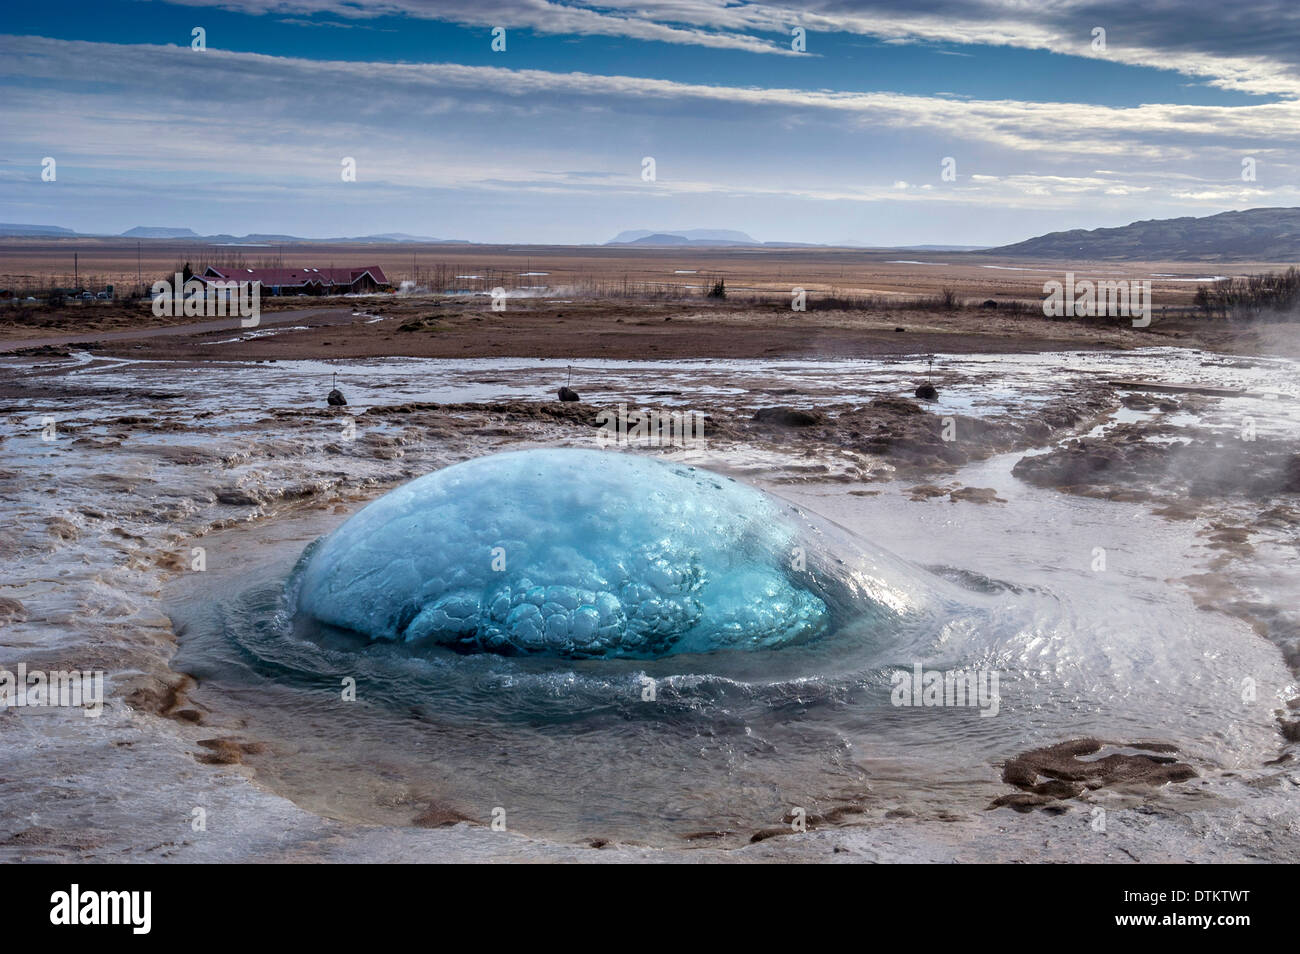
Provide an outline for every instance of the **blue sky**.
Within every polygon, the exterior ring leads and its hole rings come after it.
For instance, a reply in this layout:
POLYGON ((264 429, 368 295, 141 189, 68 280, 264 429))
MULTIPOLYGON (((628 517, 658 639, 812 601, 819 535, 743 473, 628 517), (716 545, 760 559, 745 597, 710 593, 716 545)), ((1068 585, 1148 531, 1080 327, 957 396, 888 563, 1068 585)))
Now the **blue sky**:
POLYGON ((486 242, 600 243, 622 229, 732 228, 765 240, 881 244, 1000 244, 1046 231, 1261 206, 1296 205, 1300 181, 1300 7, 1289 0, 1207 3, 978 0, 878 0, 781 4, 687 0, 588 3, 545 0, 231 0, 219 6, 157 0, 50 1, 8 10, 0 34, 0 219, 112 234, 137 225, 186 226, 204 234, 269 232, 316 236, 403 232, 486 242), (356 159, 356 182, 341 179, 342 158, 356 159), (191 50, 192 28, 206 29, 206 50, 191 50), (506 30, 506 51, 491 49, 493 27, 506 30), (790 49, 795 26, 806 32, 806 52, 790 49), (41 180, 43 158, 56 159, 56 180, 41 180), (641 177, 645 156, 655 158, 655 180, 641 177), (1245 158, 1254 160, 1255 179, 1242 179, 1245 158), (956 178, 941 175, 950 156, 956 178))

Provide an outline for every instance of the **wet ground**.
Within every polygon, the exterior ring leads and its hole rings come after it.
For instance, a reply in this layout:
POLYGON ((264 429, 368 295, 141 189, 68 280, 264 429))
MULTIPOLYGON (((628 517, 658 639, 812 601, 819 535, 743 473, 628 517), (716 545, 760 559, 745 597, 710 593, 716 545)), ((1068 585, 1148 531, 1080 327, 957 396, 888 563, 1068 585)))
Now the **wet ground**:
POLYGON ((508 359, 171 363, 71 352, 5 359, 0 478, 0 665, 106 670, 111 694, 101 718, 58 710, 0 712, 0 850, 5 857, 169 860, 470 857, 686 857, 962 860, 1295 860, 1300 854, 1296 728, 1300 515, 1293 478, 1300 445, 1300 382, 1293 362, 1170 349, 945 357, 855 360, 556 361, 508 359), (221 638, 213 618, 243 617, 250 633, 273 612, 276 586, 305 544, 393 485, 458 460, 516 446, 596 446, 596 413, 619 405, 703 413, 706 439, 683 447, 624 447, 722 471, 763 487, 970 591, 1001 588, 1011 619, 995 630, 937 631, 926 645, 816 684, 790 671, 730 673, 745 702, 660 673, 683 717, 671 733, 642 726, 624 763, 610 764, 597 728, 579 745, 553 732, 509 736, 515 756, 417 706, 350 710, 246 672, 250 644, 221 638), (1005 701, 998 715, 885 705, 889 672, 908 663, 1001 671, 1005 701), (566 381, 583 395, 579 405, 549 400, 566 381), (347 407, 325 406, 335 370, 347 407), (928 377, 940 392, 934 403, 911 396, 928 377), (506 833, 491 830, 496 807, 506 807, 506 833), (656 779, 638 801, 635 779, 656 779))

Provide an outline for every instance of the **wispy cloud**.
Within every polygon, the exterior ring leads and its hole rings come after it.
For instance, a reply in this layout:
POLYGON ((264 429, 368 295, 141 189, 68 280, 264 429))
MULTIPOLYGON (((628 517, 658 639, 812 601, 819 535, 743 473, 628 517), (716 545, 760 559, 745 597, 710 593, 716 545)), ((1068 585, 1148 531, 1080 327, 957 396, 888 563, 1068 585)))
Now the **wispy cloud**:
MULTIPOLYGON (((872 228, 940 223, 957 208, 986 210, 962 229, 989 228, 998 213, 1073 210, 1078 226, 1104 215, 1127 219, 1239 204, 1288 204, 1296 199, 1300 103, 1289 101, 1242 106, 1155 104, 1129 107, 677 82, 669 79, 459 64, 328 61, 242 52, 0 36, 0 159, 7 160, 4 218, 59 222, 71 214, 131 214, 131 202, 166 203, 176 214, 307 219, 385 214, 372 231, 430 231, 424 222, 393 222, 392 215, 436 216, 449 222, 439 233, 531 227, 533 240, 569 238, 598 218, 616 228, 633 227, 664 205, 717 208, 734 225, 807 241, 848 233, 873 202, 872 228), (61 163, 57 188, 39 182, 39 159, 50 154, 61 163), (347 155, 358 160, 359 180, 352 189, 340 184, 339 161, 347 155), (1241 159, 1249 155, 1260 165, 1258 182, 1240 181, 1241 159), (642 181, 641 158, 656 157, 658 179, 642 181), (939 176, 943 157, 956 158, 956 181, 939 176), (474 203, 496 210, 493 221, 475 212, 474 203)), ((988 241, 987 235, 947 232, 945 240, 988 241)), ((261 219, 254 230, 283 231, 288 225, 261 219)))
POLYGON ((962 100, 913 95, 694 84, 653 78, 464 65, 326 61, 214 50, 198 53, 182 47, 121 45, 2 36, 0 75, 32 85, 38 81, 72 101, 113 101, 123 93, 152 103, 150 115, 171 115, 158 107, 167 103, 208 123, 292 120, 324 128, 357 122, 476 111, 517 119, 540 111, 582 108, 652 115, 664 105, 679 113, 707 112, 711 107, 785 113, 794 121, 830 115, 862 125, 941 129, 960 139, 1032 151, 1161 158, 1182 147, 1239 149, 1300 140, 1300 101, 1229 107, 1165 104, 1120 108, 1092 104, 962 100), (248 90, 258 91, 251 106, 248 90))
MULTIPOLYGON (((345 20, 395 15, 463 24, 527 29, 546 34, 606 36, 772 54, 790 54, 790 30, 796 25, 814 33, 846 33, 902 43, 921 42, 1044 50, 1073 56, 1103 56, 1116 62, 1176 71, 1226 89, 1300 97, 1300 8, 1290 0, 1246 0, 1228 5, 1211 0, 1147 0, 1143 3, 1070 0, 1036 3, 1011 0, 816 0, 798 4, 731 2, 724 0, 500 0, 382 0, 361 6, 349 0, 227 0, 219 5, 251 14, 322 14, 345 20), (1094 28, 1106 30, 1106 50, 1095 50, 1094 28)), ((209 0, 170 0, 181 5, 210 6, 209 0)))

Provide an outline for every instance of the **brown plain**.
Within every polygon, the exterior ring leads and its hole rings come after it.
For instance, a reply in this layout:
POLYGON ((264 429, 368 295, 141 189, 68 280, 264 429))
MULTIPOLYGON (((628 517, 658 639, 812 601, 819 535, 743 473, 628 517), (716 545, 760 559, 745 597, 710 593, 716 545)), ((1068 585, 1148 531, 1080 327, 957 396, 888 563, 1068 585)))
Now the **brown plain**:
MULTIPOLYGON (((210 262, 296 266, 380 265, 392 281, 451 281, 462 294, 418 297, 388 295, 354 299, 264 298, 264 324, 273 324, 276 313, 291 309, 295 329, 220 346, 219 355, 202 341, 211 332, 105 343, 104 350, 182 359, 250 359, 400 355, 439 357, 533 356, 621 358, 831 356, 1122 347, 1179 343, 1242 351, 1273 350, 1285 326, 1272 325, 1260 332, 1198 320, 1188 314, 1200 279, 1284 269, 1288 263, 1038 262, 967 253, 819 248, 643 248, 299 243, 255 248, 215 247, 205 243, 109 239, 0 239, 0 288, 72 286, 74 252, 81 286, 93 289, 112 283, 120 293, 136 287, 138 270, 146 286, 188 262, 197 270, 210 262), (1114 322, 1048 320, 1040 313, 1044 281, 1063 281, 1068 271, 1078 279, 1152 281, 1155 322, 1145 331, 1114 322), (493 312, 486 292, 498 284, 539 297, 509 298, 504 312, 493 312), (789 304, 795 287, 807 290, 810 311, 793 313, 789 304), (934 306, 946 289, 967 307, 954 310, 934 306), (724 278, 727 299, 708 299, 705 290, 724 278), (353 311, 385 319, 369 323, 353 311)), ((12 346, 94 333, 136 331, 194 320, 154 318, 146 303, 71 303, 58 309, 27 305, 0 307, 0 339, 12 346)))

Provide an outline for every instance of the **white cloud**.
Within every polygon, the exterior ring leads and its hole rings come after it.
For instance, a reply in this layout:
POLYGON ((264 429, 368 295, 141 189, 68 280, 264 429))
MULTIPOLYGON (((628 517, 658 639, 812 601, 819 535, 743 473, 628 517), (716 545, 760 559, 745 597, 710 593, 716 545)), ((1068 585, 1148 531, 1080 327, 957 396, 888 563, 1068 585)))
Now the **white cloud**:
MULTIPOLYGON (((399 15, 470 25, 524 28, 547 34, 622 36, 642 40, 789 55, 789 29, 799 24, 812 34, 809 52, 816 51, 816 33, 844 33, 872 37, 893 45, 919 42, 1044 50, 1072 56, 1103 57, 1121 63, 1175 71, 1229 90, 1300 97, 1297 38, 1297 10, 1292 0, 1241 0, 1228 6, 1213 0, 1182 0, 1176 5, 1098 0, 1056 0, 1034 4, 1018 0, 932 0, 926 12, 916 11, 914 0, 811 0, 802 4, 691 0, 377 0, 361 5, 348 0, 225 0, 220 6, 254 14, 298 15, 325 14, 344 19, 399 15), (1107 29, 1108 47, 1103 53, 1092 50, 1092 28, 1100 23, 1107 29)), ((212 0, 170 0, 185 5, 210 7, 212 0)))
POLYGON ((951 99, 903 94, 706 85, 639 77, 460 65, 311 60, 225 51, 2 36, 0 42, 0 158, 12 164, 1 217, 16 222, 14 208, 41 210, 36 220, 54 222, 60 209, 92 209, 117 197, 176 197, 191 204, 253 202, 269 210, 365 200, 374 209, 441 209, 477 194, 501 205, 603 203, 634 226, 644 203, 711 198, 857 206, 876 202, 918 208, 962 205, 997 210, 1128 208, 1137 219, 1169 206, 1180 214, 1226 201, 1281 205, 1294 200, 1300 103, 1224 106, 1150 105, 1122 108, 1073 103, 951 99), (44 154, 60 158, 58 187, 28 186, 44 154), (344 154, 359 159, 359 188, 341 192, 337 165, 344 154), (1260 179, 1248 193, 1239 187, 1240 157, 1259 156, 1260 179), (956 155, 964 174, 957 183, 939 182, 940 156, 956 155), (659 159, 657 183, 640 181, 640 157, 651 153, 659 159))

